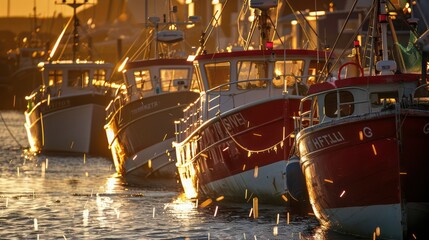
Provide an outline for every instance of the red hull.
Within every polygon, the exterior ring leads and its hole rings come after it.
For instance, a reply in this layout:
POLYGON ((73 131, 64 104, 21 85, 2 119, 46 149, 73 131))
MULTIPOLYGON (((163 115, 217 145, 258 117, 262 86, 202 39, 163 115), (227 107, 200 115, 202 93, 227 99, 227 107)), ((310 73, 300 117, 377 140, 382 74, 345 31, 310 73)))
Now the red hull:
MULTIPOLYGON (((195 176, 190 177, 198 180, 198 185, 204 195, 216 198, 222 196, 233 201, 246 201, 245 197, 259 197, 261 203, 274 202, 284 202, 282 196, 285 192, 285 176, 286 162, 293 142, 288 135, 294 130, 293 117, 298 114, 299 99, 279 99, 268 101, 245 108, 239 108, 235 111, 231 111, 205 124, 181 145, 176 147, 181 153, 183 160, 188 153, 188 159, 194 159, 191 166, 184 164, 182 168, 187 166, 196 170, 195 176), (190 145, 195 145, 195 140, 197 147, 196 151, 186 151, 190 145), (199 136, 196 141, 193 136, 199 136)), ((179 163, 179 172, 188 171, 181 168, 179 163)))
MULTIPOLYGON (((396 122, 394 113, 368 117, 351 118, 338 121, 334 124, 305 129, 301 132, 298 140, 301 154, 301 161, 306 179, 310 197, 316 215, 321 219, 322 223, 340 231, 349 227, 346 221, 341 220, 340 209, 362 209, 359 207, 386 206, 399 206, 399 215, 401 206, 406 209, 408 203, 421 204, 427 207, 429 203, 429 192, 425 191, 424 183, 429 183, 429 176, 426 172, 429 168, 429 135, 427 130, 429 121, 429 113, 410 110, 405 110, 400 115, 400 121, 396 122), (335 211, 339 211, 337 217, 335 211)), ((401 220, 391 223, 389 219, 371 222, 371 219, 378 219, 380 212, 365 213, 361 221, 367 221, 373 228, 367 229, 370 234, 378 226, 388 229, 401 227, 401 220)), ((403 223, 416 221, 415 217, 408 213, 408 219, 402 219, 403 223)), ((408 226, 408 231, 412 232, 419 228, 414 223, 412 227, 408 226)), ((429 216, 427 212, 419 221, 429 221, 429 216)), ((398 215, 398 213, 393 213, 389 215, 398 215)), ((384 213, 387 218, 388 213, 384 213)))

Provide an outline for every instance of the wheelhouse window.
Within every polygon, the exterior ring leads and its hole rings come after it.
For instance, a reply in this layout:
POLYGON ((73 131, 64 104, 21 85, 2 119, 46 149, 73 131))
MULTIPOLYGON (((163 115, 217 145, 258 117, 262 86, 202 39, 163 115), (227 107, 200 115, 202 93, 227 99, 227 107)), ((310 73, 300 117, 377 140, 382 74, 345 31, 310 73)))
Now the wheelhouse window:
POLYGON ((92 81, 92 85, 97 86, 103 86, 106 80, 106 76, 107 72, 105 69, 96 69, 94 72, 93 80, 92 81))
POLYGON ((273 86, 279 88, 283 88, 284 86, 285 81, 287 85, 286 86, 291 87, 295 85, 297 81, 301 81, 301 78, 299 78, 303 75, 304 61, 302 60, 290 60, 286 61, 277 61, 275 64, 274 73, 273 86))
POLYGON ((396 91, 393 91, 389 92, 375 92, 370 94, 370 98, 372 107, 387 107, 396 103, 398 98, 398 92, 396 91))
POLYGON ((222 90, 229 90, 230 88, 228 84, 230 81, 230 63, 228 62, 222 62, 218 63, 214 63, 206 64, 204 65, 207 77, 208 85, 209 89, 211 89, 219 86, 223 84, 226 84, 220 88, 216 88, 215 90, 217 91, 222 90))
POLYGON ((48 85, 51 86, 61 86, 63 81, 63 71, 61 70, 50 70, 48 74, 48 85))
POLYGON ((237 62, 237 89, 241 89, 264 88, 267 87, 268 66, 267 62, 241 61, 237 62))
POLYGON ((68 86, 71 87, 80 88, 87 87, 89 83, 89 71, 87 70, 71 70, 69 71, 68 72, 68 86))
POLYGON ((324 101, 324 112, 326 116, 332 118, 348 116, 353 114, 354 110, 354 98, 352 93, 348 91, 340 91, 338 92, 333 92, 326 94, 324 101), (339 97, 339 102, 338 99, 338 95, 339 97))
POLYGON ((160 72, 160 78, 162 91, 167 92, 172 92, 177 91, 183 89, 187 89, 189 86, 189 69, 181 69, 173 68, 171 69, 161 69, 160 72))
POLYGON ((153 88, 153 86, 150 78, 150 74, 149 70, 135 70, 134 73, 135 84, 137 89, 140 89, 144 91, 152 90, 153 88))

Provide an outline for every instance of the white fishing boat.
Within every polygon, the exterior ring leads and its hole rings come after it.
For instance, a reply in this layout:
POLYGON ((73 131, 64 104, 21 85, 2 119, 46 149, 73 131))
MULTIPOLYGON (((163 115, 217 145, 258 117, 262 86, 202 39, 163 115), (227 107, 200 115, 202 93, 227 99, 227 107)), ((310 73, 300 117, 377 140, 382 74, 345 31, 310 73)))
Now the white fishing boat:
MULTIPOLYGON (((28 104, 25 114, 25 126, 31 150, 36 152, 70 154, 84 154, 108 156, 107 139, 103 128, 105 116, 105 108, 113 97, 107 82, 114 66, 102 61, 94 61, 78 60, 79 35, 75 21, 73 32, 74 39, 73 48, 73 56, 71 60, 53 60, 55 51, 59 44, 68 26, 63 31, 50 55, 49 61, 38 63, 39 68, 42 73, 43 85, 34 90, 31 95, 27 96, 28 104)), ((68 4, 73 7, 76 13, 76 8, 83 4, 75 2, 68 4)), ((77 22, 76 14, 68 23, 73 19, 77 22)))

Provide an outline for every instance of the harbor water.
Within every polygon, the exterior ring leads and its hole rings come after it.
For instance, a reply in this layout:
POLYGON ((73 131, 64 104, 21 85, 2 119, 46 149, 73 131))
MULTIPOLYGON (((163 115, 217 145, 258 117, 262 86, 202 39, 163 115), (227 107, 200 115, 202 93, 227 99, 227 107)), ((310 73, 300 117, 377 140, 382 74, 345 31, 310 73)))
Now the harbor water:
POLYGON ((1 116, 0 129, 0 239, 327 239, 331 240, 344 239, 350 240, 356 238, 327 231, 321 228, 316 218, 310 213, 297 214, 284 207, 276 206, 259 206, 259 216, 256 220, 251 214, 252 205, 226 203, 213 201, 210 205, 203 207, 197 202, 186 200, 180 188, 144 188, 127 185, 120 177, 116 176, 112 162, 108 159, 84 156, 76 157, 34 155, 27 152, 28 145, 24 125, 23 113, 16 111, 0 111, 1 116))

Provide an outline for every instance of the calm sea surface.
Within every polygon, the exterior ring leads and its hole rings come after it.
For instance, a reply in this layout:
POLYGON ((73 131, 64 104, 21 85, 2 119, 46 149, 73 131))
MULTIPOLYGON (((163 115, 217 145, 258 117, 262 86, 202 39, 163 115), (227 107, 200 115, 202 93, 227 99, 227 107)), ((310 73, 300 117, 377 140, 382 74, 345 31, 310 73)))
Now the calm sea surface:
POLYGON ((129 186, 116 176, 111 161, 103 158, 79 157, 34 156, 26 152, 27 144, 23 113, 14 111, 0 111, 1 116, 0 123, 0 239, 324 239, 335 240, 356 238, 323 231, 314 216, 290 214, 289 224, 287 220, 288 209, 276 206, 259 206, 259 219, 249 218, 251 204, 226 204, 218 205, 214 203, 204 208, 195 208, 195 203, 185 199, 180 188, 148 189, 129 186))

